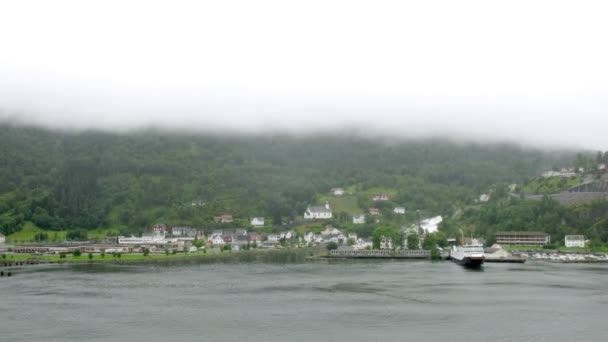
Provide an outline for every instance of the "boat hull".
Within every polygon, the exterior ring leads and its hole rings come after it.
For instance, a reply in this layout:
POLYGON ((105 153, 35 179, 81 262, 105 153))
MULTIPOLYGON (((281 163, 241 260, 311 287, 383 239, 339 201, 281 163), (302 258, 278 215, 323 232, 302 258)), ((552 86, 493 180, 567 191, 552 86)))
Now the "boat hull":
POLYGON ((462 259, 460 259, 452 258, 452 261, 462 266, 472 268, 476 268, 481 266, 484 262, 484 258, 476 258, 466 257, 462 259))

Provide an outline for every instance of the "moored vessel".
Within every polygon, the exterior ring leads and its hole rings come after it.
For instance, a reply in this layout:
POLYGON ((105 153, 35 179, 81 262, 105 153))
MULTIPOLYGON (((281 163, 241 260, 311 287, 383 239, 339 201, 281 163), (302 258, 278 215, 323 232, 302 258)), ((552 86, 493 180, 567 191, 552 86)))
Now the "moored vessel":
POLYGON ((456 263, 463 266, 468 267, 474 268, 479 267, 483 264, 485 259, 483 246, 475 241, 473 243, 461 246, 454 246, 450 253, 450 259, 456 263))

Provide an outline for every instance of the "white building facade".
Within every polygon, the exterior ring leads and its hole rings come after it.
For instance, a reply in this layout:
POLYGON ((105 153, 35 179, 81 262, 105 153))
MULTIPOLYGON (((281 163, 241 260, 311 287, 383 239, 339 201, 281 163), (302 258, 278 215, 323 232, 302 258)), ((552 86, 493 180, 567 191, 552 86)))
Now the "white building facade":
POLYGON ((264 217, 254 217, 251 221, 251 225, 257 227, 264 226, 265 222, 264 217))
POLYGON ((581 248, 585 247, 585 236, 581 235, 566 235, 565 238, 565 247, 581 247, 581 248))
POLYGON ((364 214, 360 214, 358 215, 354 215, 352 219, 353 224, 365 224, 365 216, 364 214))
POLYGON ((326 202, 325 206, 312 207, 308 207, 304 214, 304 218, 307 219, 328 219, 332 218, 332 212, 331 210, 328 202, 326 202))

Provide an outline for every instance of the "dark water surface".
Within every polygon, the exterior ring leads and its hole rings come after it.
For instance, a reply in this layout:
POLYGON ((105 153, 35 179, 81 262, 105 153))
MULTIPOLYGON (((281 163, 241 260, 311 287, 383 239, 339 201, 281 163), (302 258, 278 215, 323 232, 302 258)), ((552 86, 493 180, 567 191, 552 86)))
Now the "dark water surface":
POLYGON ((260 263, 172 266, 117 266, 91 265, 39 266, 22 271, 10 278, 0 278, 0 341, 347 341, 605 341, 608 337, 608 265, 529 263, 524 265, 489 264, 481 271, 470 271, 448 262, 357 261, 349 262, 276 264, 260 263))

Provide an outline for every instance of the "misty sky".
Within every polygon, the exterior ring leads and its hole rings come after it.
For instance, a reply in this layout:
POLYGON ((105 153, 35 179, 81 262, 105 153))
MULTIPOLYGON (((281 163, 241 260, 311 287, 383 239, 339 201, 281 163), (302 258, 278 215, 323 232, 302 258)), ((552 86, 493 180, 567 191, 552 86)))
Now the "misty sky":
POLYGON ((12 0, 0 2, 0 119, 64 128, 130 129, 150 126, 210 130, 310 132, 316 130, 351 130, 409 137, 433 135, 473 139, 511 140, 563 146, 569 144, 608 151, 608 1, 430 1, 313 1, 149 1, 44 1, 12 0))

